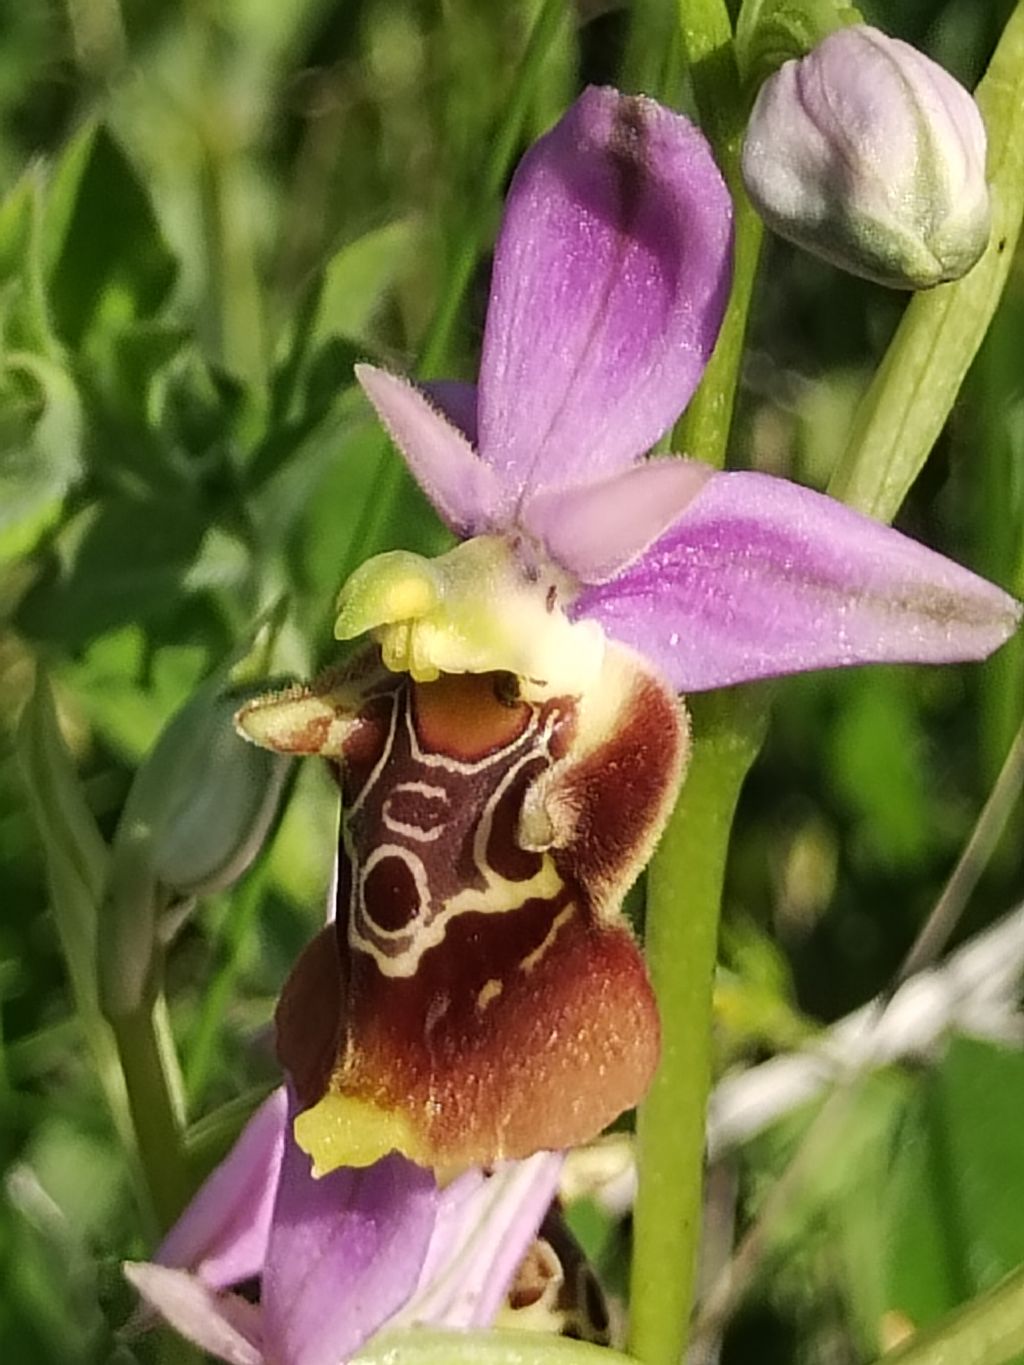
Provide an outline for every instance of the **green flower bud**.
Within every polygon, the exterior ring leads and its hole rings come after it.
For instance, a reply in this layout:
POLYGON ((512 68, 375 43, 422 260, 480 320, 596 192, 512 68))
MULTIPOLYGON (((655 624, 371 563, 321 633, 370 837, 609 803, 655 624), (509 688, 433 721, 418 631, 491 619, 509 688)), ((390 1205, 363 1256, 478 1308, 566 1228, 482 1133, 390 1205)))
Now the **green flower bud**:
POLYGON ((850 272, 895 288, 925 288, 961 277, 977 262, 989 241, 990 206, 985 174, 986 136, 981 116, 970 94, 949 73, 911 46, 862 24, 832 32, 802 59, 787 62, 762 85, 751 115, 742 152, 741 173, 751 200, 765 221, 780 235, 850 272))
POLYGON ((103 999, 108 1015, 124 1014, 139 1006, 152 983, 162 916, 173 907, 189 903, 194 897, 227 888, 243 874, 261 848, 276 810, 289 760, 246 743, 234 731, 233 716, 247 692, 224 688, 222 675, 208 681, 171 720, 134 778, 115 838, 99 946, 103 999))

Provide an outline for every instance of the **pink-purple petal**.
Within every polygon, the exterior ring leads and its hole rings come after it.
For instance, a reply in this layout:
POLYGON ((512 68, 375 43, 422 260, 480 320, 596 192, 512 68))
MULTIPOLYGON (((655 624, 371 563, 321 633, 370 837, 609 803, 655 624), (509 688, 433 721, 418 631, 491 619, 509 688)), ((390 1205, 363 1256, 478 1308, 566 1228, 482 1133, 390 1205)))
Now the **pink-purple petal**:
POLYGON ((433 1174, 394 1154, 365 1169, 342 1168, 316 1181, 311 1176, 309 1158, 289 1139, 286 1146, 261 1293, 263 1336, 267 1359, 287 1365, 338 1365, 402 1306, 416 1286, 434 1224, 438 1195, 433 1174))
POLYGON ((554 1196, 564 1159, 564 1153, 542 1152, 522 1161, 501 1163, 490 1176, 474 1170, 463 1174, 442 1192, 437 1213, 437 1219, 416 1292, 389 1324, 389 1328, 430 1326, 464 1330, 491 1324, 554 1196))
POLYGON ((646 98, 593 87, 586 90, 555 127, 526 153, 512 181, 496 250, 479 383, 479 448, 481 456, 518 495, 603 476, 628 466, 668 428, 692 395, 717 337, 729 285, 731 261, 731 203, 704 136, 689 121, 646 98))
POLYGON ((610 635, 638 649, 662 669, 679 691, 697 691, 786 673, 870 662, 946 662, 986 657, 1012 633, 1020 620, 1021 606, 1000 589, 931 550, 821 494, 766 475, 739 472, 715 475, 673 526, 639 560, 612 581, 583 590, 573 606, 573 616, 596 618, 610 635))
POLYGON ((284 1145, 287 1103, 284 1087, 273 1092, 255 1112, 227 1157, 212 1172, 159 1246, 153 1260, 164 1266, 190 1270, 214 1290, 237 1284, 259 1274, 264 1264, 284 1145))
POLYGON ((524 507, 521 522, 544 545, 552 559, 584 583, 599 583, 611 578, 640 556, 682 513, 712 475, 711 467, 695 461, 672 458, 646 461, 605 479, 562 489, 549 489, 534 496, 524 507))
POLYGON ((355 366, 356 377, 418 483, 448 526, 462 537, 478 534, 497 525, 508 502, 496 473, 482 461, 465 436, 421 390, 402 377, 366 364, 355 366))
POLYGON ((157 1264, 127 1262, 123 1268, 125 1276, 150 1307, 154 1309, 182 1336, 206 1352, 231 1365, 264 1365, 264 1357, 260 1348, 259 1309, 241 1298, 228 1294, 218 1294, 207 1285, 186 1271, 157 1264))

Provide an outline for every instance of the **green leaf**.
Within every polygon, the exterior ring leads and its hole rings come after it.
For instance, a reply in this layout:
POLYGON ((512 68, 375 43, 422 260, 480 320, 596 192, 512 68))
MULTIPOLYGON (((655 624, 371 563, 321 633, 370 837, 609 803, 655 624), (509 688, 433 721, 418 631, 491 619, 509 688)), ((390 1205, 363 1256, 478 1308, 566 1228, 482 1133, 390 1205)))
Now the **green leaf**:
POLYGON ((41 224, 43 211, 44 183, 40 167, 33 167, 24 173, 0 204, 0 339, 5 347, 25 350, 57 357, 59 350, 51 328, 45 296, 41 224))
POLYGON ((912 1338, 904 1347, 886 1354, 882 1359, 889 1365, 1012 1365, 1022 1359, 1021 1353, 1024 1349, 1024 1268, 1020 1268, 991 1290, 944 1319, 932 1329, 912 1338))
POLYGON ((34 819, 43 848, 51 905, 71 984, 73 997, 115 1122, 125 1138, 131 1133, 123 1081, 111 1036, 98 1011, 97 932, 99 906, 105 887, 110 857, 88 805, 76 769, 60 732, 52 691, 44 674, 39 669, 33 693, 25 706, 18 732, 18 751, 34 819))
POLYGON ((412 219, 402 219, 370 231, 338 250, 326 265, 317 310, 313 338, 317 343, 333 336, 365 341, 374 317, 396 282, 407 269, 419 244, 419 231, 412 219))
POLYGON ((59 335, 72 346, 79 345, 86 333, 100 321, 115 328, 154 314, 166 299, 176 274, 176 263, 165 242, 148 196, 124 152, 104 125, 91 122, 71 140, 55 169, 46 203, 44 250, 54 315, 59 335))
POLYGON ((831 32, 842 26, 864 22, 856 8, 829 0, 745 0, 738 19, 735 38, 737 59, 743 84, 756 87, 787 60, 801 57, 831 32))
POLYGON ((82 475, 82 410, 77 390, 67 372, 51 360, 25 353, 9 353, 0 364, 0 564, 27 554, 58 516, 66 494, 82 475))
POLYGON ((179 607, 188 587, 186 577, 199 556, 206 531, 201 507, 181 496, 143 499, 123 497, 89 505, 63 527, 53 543, 54 558, 47 576, 32 588, 21 604, 18 622, 32 638, 59 641, 74 648, 110 630, 131 623, 164 619, 179 607))
POLYGON ((1024 1158, 1020 1138, 1024 1076, 1024 1054, 963 1038, 954 1040, 942 1064, 922 1080, 919 1098, 908 1114, 903 1135, 898 1141, 888 1205, 888 1228, 884 1241, 888 1306, 906 1316, 916 1326, 929 1324, 952 1308, 991 1286, 1024 1259, 1024 1222, 1019 1215, 1024 1199, 1024 1158))

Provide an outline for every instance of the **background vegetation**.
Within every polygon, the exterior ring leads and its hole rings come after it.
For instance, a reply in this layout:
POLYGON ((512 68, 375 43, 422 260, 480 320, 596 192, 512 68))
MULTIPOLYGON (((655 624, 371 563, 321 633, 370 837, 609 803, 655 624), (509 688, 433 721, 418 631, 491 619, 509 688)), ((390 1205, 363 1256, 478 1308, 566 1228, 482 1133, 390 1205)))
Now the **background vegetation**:
MULTIPOLYGON (((441 548, 445 536, 419 494, 404 481, 385 518, 379 491, 403 476, 350 379, 355 358, 472 377, 505 166, 493 143, 514 97, 537 0, 64 0, 36 0, 0 10, 0 1335, 4 1359, 24 1365, 153 1359, 154 1344, 115 1338, 133 1306, 117 1262, 151 1248, 152 1226, 137 1204, 130 1165, 104 1102, 60 942, 66 934, 26 791, 23 710, 39 668, 51 681, 61 728, 103 836, 112 836, 134 773, 171 715, 276 606, 273 667, 305 675, 331 655, 331 604, 356 550, 441 548)), ((932 670, 877 669, 796 679, 778 690, 768 741, 743 794, 729 866, 718 1009, 720 1067, 741 1065, 793 1046, 885 988, 956 862, 1024 714, 1024 642, 1016 640, 986 667, 932 670)), ((725 1365, 869 1361, 902 1325, 925 1325, 1024 1261, 1024 1057, 1013 1047, 966 1039, 872 1078, 773 1224, 744 1304, 724 1336, 725 1365)), ((310 763, 295 773, 265 854, 232 892, 202 898, 168 954, 169 1023, 183 1060, 191 1162, 207 1168, 275 1075, 265 1031, 283 975, 321 916, 335 821, 330 782, 310 763)), ((857 402, 905 302, 770 242, 762 264, 731 461, 825 486, 857 402)), ((1024 596, 1024 284, 1018 266, 955 412, 899 520, 901 527, 1024 596)), ((545 130, 586 82, 614 81, 689 106, 670 5, 579 0, 553 30, 511 153, 545 130)), ((926 49, 973 86, 1011 6, 1003 0, 876 0, 865 15, 926 49)), ((749 1226, 810 1117, 803 1111, 723 1160, 715 1195, 729 1228, 749 1226)), ((957 931, 967 938, 1004 914, 1024 896, 1024 814, 1018 806, 957 931)), ((575 1212, 580 1235, 621 1290, 629 1226, 588 1203, 575 1212)))

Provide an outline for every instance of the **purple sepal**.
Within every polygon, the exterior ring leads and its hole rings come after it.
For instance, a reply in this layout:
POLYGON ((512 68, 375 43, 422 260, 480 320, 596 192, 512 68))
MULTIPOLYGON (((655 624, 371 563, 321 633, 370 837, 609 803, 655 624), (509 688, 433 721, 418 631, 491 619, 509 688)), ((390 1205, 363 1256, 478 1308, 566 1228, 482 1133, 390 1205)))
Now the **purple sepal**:
POLYGON ((703 134, 685 118, 644 97, 589 87, 558 123, 525 154, 511 183, 496 249, 479 380, 479 452, 517 498, 524 492, 599 478, 627 467, 657 440, 688 402, 714 345, 727 299, 731 262, 731 201, 703 134))
POLYGON ((609 634, 651 658, 680 691, 698 691, 787 673, 871 662, 946 662, 986 657, 1012 633, 1020 619, 1021 606, 998 588, 933 551, 823 495, 767 475, 741 472, 715 475, 674 524, 640 559, 611 581, 584 588, 573 605, 572 615, 597 619, 609 634))
POLYGON ((155 1310, 182 1336, 213 1356, 232 1365, 266 1365, 260 1343, 260 1309, 235 1295, 218 1293, 187 1271, 156 1264, 127 1262, 123 1267, 125 1276, 149 1306, 155 1310))
POLYGON ((463 1174, 443 1191, 438 1207, 437 1220, 415 1294, 389 1325, 396 1327, 437 1324, 462 1330, 491 1324, 554 1196, 564 1160, 564 1153, 541 1152, 524 1161, 500 1164, 490 1176, 474 1170, 463 1174))
POLYGON ((283 1087, 273 1092, 252 1116, 228 1156, 212 1172, 158 1248, 153 1260, 166 1267, 189 1269, 212 1289, 221 1289, 259 1275, 264 1264, 285 1141, 287 1098, 283 1087))
POLYGON ((417 1282, 435 1222, 438 1193, 433 1174, 394 1153, 366 1169, 342 1168, 318 1180, 311 1176, 309 1158, 291 1140, 286 1147, 263 1277, 261 1298, 263 1339, 268 1359, 294 1365, 338 1365, 407 1301, 417 1282))

